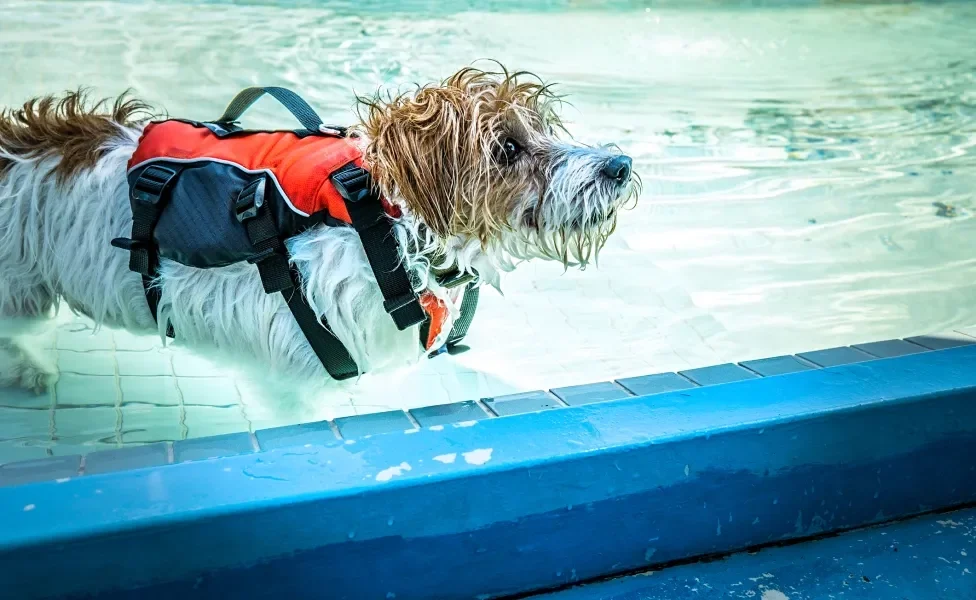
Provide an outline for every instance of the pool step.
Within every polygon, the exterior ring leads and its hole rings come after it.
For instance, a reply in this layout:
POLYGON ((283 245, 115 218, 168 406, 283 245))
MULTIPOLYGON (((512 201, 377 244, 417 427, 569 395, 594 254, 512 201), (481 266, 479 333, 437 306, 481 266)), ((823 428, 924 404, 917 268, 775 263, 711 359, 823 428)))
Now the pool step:
POLYGON ((976 600, 976 509, 971 508, 948 513, 934 514, 872 528, 851 531, 832 537, 765 549, 752 553, 738 553, 711 562, 686 564, 532 596, 531 600, 821 600, 835 599, 890 600, 976 600))
POLYGON ((662 373, 583 385, 535 391, 434 406, 338 418, 334 420, 264 429, 253 433, 243 432, 139 446, 130 445, 80 456, 55 457, 0 464, 0 487, 75 477, 90 474, 162 466, 169 464, 226 457, 308 444, 334 446, 350 439, 360 439, 382 434, 412 432, 418 428, 439 427, 470 423, 479 420, 670 392, 914 354, 976 344, 976 326, 965 329, 899 340, 889 340, 783 356, 718 365, 670 373, 662 373))

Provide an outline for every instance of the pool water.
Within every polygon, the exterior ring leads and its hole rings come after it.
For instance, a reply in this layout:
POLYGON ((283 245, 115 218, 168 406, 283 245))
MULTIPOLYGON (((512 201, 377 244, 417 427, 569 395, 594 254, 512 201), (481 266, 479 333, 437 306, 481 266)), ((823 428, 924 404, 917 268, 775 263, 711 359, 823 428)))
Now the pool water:
MULTIPOLYGON (((573 105, 564 113, 576 138, 589 142, 615 142, 632 156, 645 185, 638 207, 624 215, 597 268, 566 273, 553 264, 529 264, 506 279, 504 297, 486 290, 463 355, 437 357, 410 371, 372 380, 311 399, 282 399, 259 380, 176 349, 62 314, 57 331, 38 338, 36 346, 60 366, 61 380, 49 396, 0 389, 0 461, 86 452, 107 447, 255 429, 280 424, 470 399, 940 331, 976 324, 976 43, 976 3, 785 2, 744 7, 722 2, 539 2, 528 8, 514 1, 418 2, 154 2, 1 0, 0 9, 0 105, 17 105, 31 96, 85 85, 106 96, 130 89, 172 115, 214 119, 238 89, 254 84, 290 86, 312 102, 328 122, 353 120, 353 93, 434 80, 477 58, 493 58, 560 83, 573 105)), ((280 125, 288 117, 267 101, 250 117, 252 126, 280 125)))

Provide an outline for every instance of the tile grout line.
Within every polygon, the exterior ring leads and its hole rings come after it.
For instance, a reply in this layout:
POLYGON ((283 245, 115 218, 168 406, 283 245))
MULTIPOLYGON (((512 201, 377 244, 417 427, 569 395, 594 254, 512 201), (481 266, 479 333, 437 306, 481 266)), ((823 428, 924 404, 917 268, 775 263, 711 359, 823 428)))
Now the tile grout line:
POLYGON ((110 336, 112 347, 111 349, 114 373, 114 380, 116 391, 115 407, 117 415, 116 430, 116 441, 117 447, 122 447, 123 443, 123 437, 122 433, 124 425, 123 419, 122 406, 123 399, 121 387, 120 370, 118 360, 118 352, 114 334, 110 336))

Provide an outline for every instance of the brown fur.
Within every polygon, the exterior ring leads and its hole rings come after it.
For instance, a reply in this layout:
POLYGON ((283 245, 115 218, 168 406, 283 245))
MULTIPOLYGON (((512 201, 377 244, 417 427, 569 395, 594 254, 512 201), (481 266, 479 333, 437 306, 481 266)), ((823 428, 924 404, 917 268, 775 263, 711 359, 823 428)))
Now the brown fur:
POLYGON ((542 196, 548 175, 536 168, 546 162, 541 160, 523 160, 503 170, 495 158, 507 138, 517 139, 528 155, 545 153, 544 139, 562 127, 551 106, 558 100, 545 85, 528 73, 492 73, 466 67, 438 85, 424 87, 393 97, 359 98, 364 114, 360 115, 370 142, 365 158, 375 179, 384 189, 398 193, 431 230, 441 236, 468 235, 486 242, 512 223, 508 223, 511 198, 531 180, 542 196))
MULTIPOLYGON (((136 126, 148 119, 150 115, 148 106, 123 94, 106 110, 107 99, 91 104, 84 89, 66 93, 63 97, 47 96, 30 99, 21 109, 0 110, 0 152, 17 157, 30 158, 57 156, 59 160, 53 171, 59 183, 63 183, 76 173, 93 167, 112 141, 120 136, 120 128, 136 126)), ((0 176, 13 162, 0 155, 0 176)))

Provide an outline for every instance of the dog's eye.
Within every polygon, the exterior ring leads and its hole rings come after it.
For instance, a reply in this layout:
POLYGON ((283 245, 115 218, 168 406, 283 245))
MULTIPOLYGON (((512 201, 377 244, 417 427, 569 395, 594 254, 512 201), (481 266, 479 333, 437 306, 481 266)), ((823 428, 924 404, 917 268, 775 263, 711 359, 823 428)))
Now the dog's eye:
POLYGON ((507 163, 512 163, 517 159, 522 150, 521 146, 513 138, 507 138, 502 145, 502 158, 507 163))

